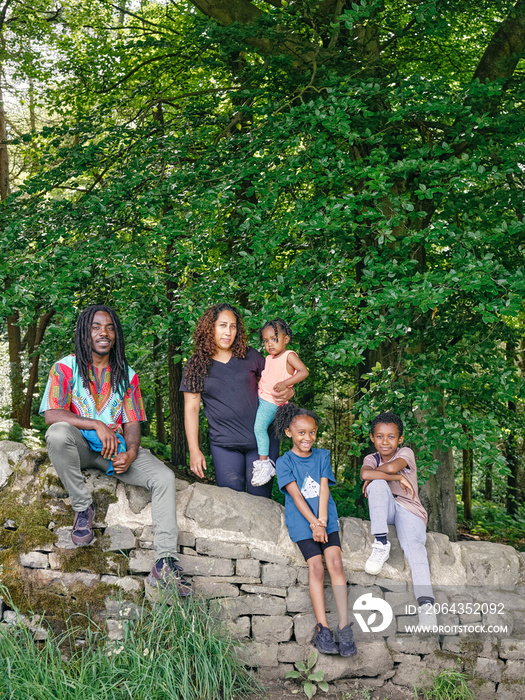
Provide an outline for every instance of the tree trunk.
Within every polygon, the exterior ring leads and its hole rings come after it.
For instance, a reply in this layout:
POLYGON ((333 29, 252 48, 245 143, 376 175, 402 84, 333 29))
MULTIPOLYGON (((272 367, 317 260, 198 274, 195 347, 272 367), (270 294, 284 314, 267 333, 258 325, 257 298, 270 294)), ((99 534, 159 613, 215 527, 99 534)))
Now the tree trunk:
POLYGON ((19 318, 19 314, 16 310, 15 313, 7 317, 10 374, 11 396, 12 409, 11 412, 11 417, 16 423, 21 424, 24 402, 24 388, 22 364, 21 360, 22 350, 22 346, 20 328, 18 324, 19 318))
POLYGON ((457 510, 455 494, 454 465, 452 448, 434 450, 433 457, 439 461, 440 465, 436 474, 430 476, 428 481, 421 489, 420 493, 423 503, 429 514, 428 529, 447 535, 451 541, 457 541, 457 510))
POLYGON ((41 314, 34 330, 34 336, 28 344, 28 353, 30 362, 29 373, 25 397, 18 423, 24 428, 31 428, 31 408, 38 380, 38 371, 40 355, 38 349, 42 341, 48 325, 56 311, 52 310, 41 314))
POLYGON ((163 444, 166 444, 166 432, 164 419, 163 390, 161 374, 158 367, 158 356, 159 342, 158 337, 155 336, 153 343, 153 351, 152 353, 154 362, 155 372, 154 382, 155 400, 156 430, 156 437, 157 441, 163 444))
MULTIPOLYGON (((517 453, 516 437, 513 429, 506 440, 505 448, 506 458, 509 473, 507 479, 506 508, 507 513, 512 516, 517 514, 518 508, 518 467, 519 461, 517 453)), ((516 412, 516 403, 509 401, 508 404, 509 411, 516 412)))
POLYGON ((174 359, 177 354, 180 358, 181 348, 173 343, 169 343, 168 348, 169 403, 170 412, 171 452, 171 462, 176 466, 186 465, 186 456, 187 452, 184 425, 184 402, 183 395, 179 388, 182 377, 182 365, 181 361, 175 362, 174 359))

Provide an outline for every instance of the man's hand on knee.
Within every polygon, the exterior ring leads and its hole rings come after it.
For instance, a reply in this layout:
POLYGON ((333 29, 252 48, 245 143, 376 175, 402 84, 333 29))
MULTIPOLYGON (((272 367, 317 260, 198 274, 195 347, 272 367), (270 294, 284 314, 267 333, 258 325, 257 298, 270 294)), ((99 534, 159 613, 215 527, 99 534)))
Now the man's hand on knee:
POLYGON ((120 453, 113 461, 113 467, 116 474, 120 474, 125 473, 136 458, 137 457, 136 453, 132 453, 131 451, 126 451, 120 453))

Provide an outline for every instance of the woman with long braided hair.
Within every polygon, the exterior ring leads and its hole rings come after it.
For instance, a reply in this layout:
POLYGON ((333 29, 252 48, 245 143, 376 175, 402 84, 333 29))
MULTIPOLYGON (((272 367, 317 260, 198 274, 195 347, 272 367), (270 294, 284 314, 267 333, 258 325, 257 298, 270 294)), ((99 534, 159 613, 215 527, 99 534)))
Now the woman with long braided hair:
MULTIPOLYGON (((193 473, 203 479, 206 461, 199 445, 199 416, 201 399, 209 425, 210 445, 217 485, 266 497, 271 496, 272 482, 256 487, 251 485, 253 462, 259 457, 253 428, 258 405, 257 384, 265 365, 264 359, 260 353, 247 345, 246 333, 242 319, 237 309, 227 303, 218 303, 210 307, 199 320, 193 334, 194 350, 185 367, 180 389, 185 393, 185 427, 190 453, 190 467, 193 473)), ((275 398, 280 402, 285 402, 293 396, 293 389, 288 388, 275 398)), ((278 442, 272 435, 269 451, 275 461, 278 455, 278 442)))

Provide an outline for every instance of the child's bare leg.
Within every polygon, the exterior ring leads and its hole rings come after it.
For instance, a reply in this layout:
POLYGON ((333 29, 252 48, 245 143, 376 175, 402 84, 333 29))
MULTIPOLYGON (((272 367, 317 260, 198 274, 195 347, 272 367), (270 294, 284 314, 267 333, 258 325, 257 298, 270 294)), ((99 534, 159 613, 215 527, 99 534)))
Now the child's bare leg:
POLYGON ((341 550, 339 546, 332 546, 323 550, 328 571, 330 575, 332 588, 334 595, 338 616, 339 628, 341 629, 348 624, 348 612, 347 583, 342 561, 341 550))
POLYGON ((309 572, 309 591, 317 622, 326 627, 328 627, 325 604, 324 593, 324 577, 325 571, 321 554, 309 558, 307 561, 309 572))

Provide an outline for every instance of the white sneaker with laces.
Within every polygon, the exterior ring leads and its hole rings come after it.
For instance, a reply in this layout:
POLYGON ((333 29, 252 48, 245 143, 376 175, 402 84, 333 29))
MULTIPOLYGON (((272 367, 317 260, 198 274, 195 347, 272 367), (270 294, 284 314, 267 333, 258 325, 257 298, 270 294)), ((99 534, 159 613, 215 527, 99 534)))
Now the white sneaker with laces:
POLYGON ((253 469, 251 482, 252 486, 257 487, 266 484, 276 473, 274 462, 269 458, 265 460, 255 460, 253 463, 253 469))
POLYGON ((434 608, 433 603, 425 603, 418 607, 419 627, 423 629, 428 631, 432 631, 432 628, 437 627, 437 617, 434 608))
POLYGON ((372 552, 365 564, 365 572, 369 574, 375 575, 379 574, 385 562, 388 560, 392 543, 389 542, 385 545, 376 540, 372 546, 372 552))

